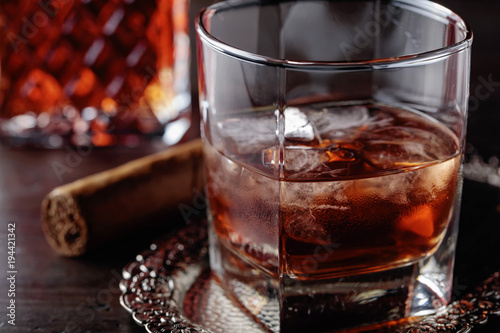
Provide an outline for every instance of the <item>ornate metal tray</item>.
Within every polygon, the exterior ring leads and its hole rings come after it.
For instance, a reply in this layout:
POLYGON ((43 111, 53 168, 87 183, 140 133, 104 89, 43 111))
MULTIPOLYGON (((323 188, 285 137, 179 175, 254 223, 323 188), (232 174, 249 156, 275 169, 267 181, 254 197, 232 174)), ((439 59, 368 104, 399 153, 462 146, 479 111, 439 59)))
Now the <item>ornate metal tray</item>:
MULTIPOLYGON (((215 277, 211 274, 208 263, 207 235, 205 222, 194 223, 152 244, 149 249, 141 253, 123 269, 123 279, 120 284, 122 294, 120 299, 122 306, 132 314, 133 319, 151 333, 222 333, 231 332, 259 333, 271 331, 252 319, 249 314, 226 294, 215 277)), ((472 291, 449 305, 439 313, 416 323, 401 326, 372 330, 368 332, 402 332, 406 333, 423 332, 470 332, 472 328, 486 323, 491 316, 500 315, 500 272, 497 272, 472 291)), ((269 317, 269 322, 278 319, 269 317)))

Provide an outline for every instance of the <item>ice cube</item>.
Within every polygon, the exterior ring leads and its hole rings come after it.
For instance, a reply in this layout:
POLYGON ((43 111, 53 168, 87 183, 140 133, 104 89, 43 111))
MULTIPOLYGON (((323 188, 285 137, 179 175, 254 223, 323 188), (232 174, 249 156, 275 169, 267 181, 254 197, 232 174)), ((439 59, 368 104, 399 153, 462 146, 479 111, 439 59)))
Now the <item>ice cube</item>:
POLYGON ((290 146, 286 148, 285 153, 284 166, 287 171, 294 172, 309 172, 320 169, 324 166, 322 161, 322 157, 323 151, 319 149, 304 147, 290 146))
POLYGON ((352 106, 347 106, 325 107, 318 109, 307 109, 303 111, 308 115, 309 120, 314 126, 321 137, 328 137, 335 136, 335 131, 342 131, 348 129, 358 128, 366 124, 370 118, 369 111, 367 107, 360 105, 354 105, 352 106))
MULTIPOLYGON (((309 172, 313 170, 316 170, 322 166, 321 155, 323 151, 322 150, 301 146, 285 146, 283 164, 286 170, 286 171, 295 173, 304 172, 309 172)), ((263 150, 262 159, 263 164, 269 168, 276 169, 280 167, 280 158, 281 154, 278 146, 274 146, 263 150)))
POLYGON ((259 117, 241 117, 227 118, 216 123, 216 131, 211 134, 221 140, 214 138, 213 141, 216 146, 221 144, 225 147, 216 147, 222 150, 222 148, 229 148, 231 153, 242 154, 256 153, 272 145, 277 143, 278 138, 276 132, 277 124, 276 117, 267 115, 259 117))
POLYGON ((364 148, 363 151, 363 156, 369 163, 378 168, 387 169, 416 166, 443 158, 447 157, 449 150, 446 146, 442 144, 442 140, 433 132, 411 127, 392 126, 371 133, 367 132, 363 137, 364 148))
MULTIPOLYGON (((283 156, 283 166, 290 179, 294 178, 311 179, 326 175, 333 177, 347 170, 348 163, 357 162, 360 156, 351 151, 344 149, 333 143, 323 147, 297 146, 293 145, 284 147, 283 156)), ((280 165, 280 154, 279 147, 275 146, 264 150, 262 154, 262 161, 265 166, 272 169, 277 169, 280 165)))
POLYGON ((294 107, 288 107, 284 112, 285 123, 284 134, 286 139, 296 141, 312 141, 315 139, 316 135, 314 127, 310 122, 306 114, 299 109, 294 107))
POLYGON ((290 205, 284 209, 286 222, 284 226, 287 234, 291 237, 302 242, 322 243, 329 237, 328 229, 319 221, 317 221, 315 212, 310 210, 305 207, 290 205))
POLYGON ((326 245, 331 245, 338 240, 341 232, 350 228, 350 220, 346 217, 356 213, 351 211, 351 203, 338 201, 336 197, 342 196, 343 189, 340 184, 331 184, 311 183, 315 194, 301 200, 300 189, 293 189, 294 185, 284 187, 287 192, 282 208, 283 224, 287 235, 298 241, 326 245), (334 190, 330 189, 333 185, 334 190))

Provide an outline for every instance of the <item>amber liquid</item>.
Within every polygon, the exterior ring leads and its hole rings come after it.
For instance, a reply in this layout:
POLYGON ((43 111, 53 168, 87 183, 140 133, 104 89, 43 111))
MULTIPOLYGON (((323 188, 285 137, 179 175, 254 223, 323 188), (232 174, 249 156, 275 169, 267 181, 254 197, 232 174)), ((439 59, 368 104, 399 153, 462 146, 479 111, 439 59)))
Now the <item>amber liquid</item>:
MULTIPOLYGON (((0 111, 1 136, 21 138, 51 136, 67 139, 68 143, 79 145, 91 144, 101 146, 116 143, 123 135, 156 133, 162 130, 162 125, 178 116, 178 109, 172 104, 179 91, 174 84, 188 81, 188 73, 179 73, 179 65, 187 70, 188 53, 175 48, 188 49, 189 43, 185 43, 188 33, 187 1, 178 0, 142 1, 102 1, 98 0, 80 1, 8 1, 3 1, 0 8, 1 50, 0 111)), ((183 89, 189 90, 188 83, 183 89)))
MULTIPOLYGON (((228 134, 218 150, 210 141, 206 146, 208 194, 213 227, 222 245, 237 257, 273 278, 278 279, 278 272, 296 280, 312 280, 338 277, 380 271, 414 262, 432 254, 443 238, 451 218, 457 188, 460 160, 458 140, 452 132, 431 118, 415 112, 383 105, 371 104, 345 107, 331 107, 327 105, 301 105, 285 111, 284 136, 282 142, 263 142, 266 134, 256 134, 243 145, 237 144, 246 140, 239 134, 232 137, 228 134)), ((263 115, 260 125, 243 120, 247 128, 264 128, 276 112, 270 110, 267 118, 263 115)), ((235 117, 226 121, 234 127, 235 117)))

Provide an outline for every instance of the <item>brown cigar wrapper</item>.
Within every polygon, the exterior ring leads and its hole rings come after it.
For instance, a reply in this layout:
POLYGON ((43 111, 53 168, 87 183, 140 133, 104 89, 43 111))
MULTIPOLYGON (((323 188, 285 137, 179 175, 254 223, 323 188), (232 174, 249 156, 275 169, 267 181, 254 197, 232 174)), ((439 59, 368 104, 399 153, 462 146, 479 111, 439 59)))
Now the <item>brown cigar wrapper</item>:
POLYGON ((56 188, 47 195, 42 203, 42 227, 47 241, 57 253, 70 257, 80 256, 92 248, 105 243, 117 237, 149 225, 164 214, 179 210, 180 203, 191 203, 195 190, 203 190, 202 160, 202 144, 200 139, 170 148, 165 151, 132 161, 116 168, 89 176, 68 184, 56 188))

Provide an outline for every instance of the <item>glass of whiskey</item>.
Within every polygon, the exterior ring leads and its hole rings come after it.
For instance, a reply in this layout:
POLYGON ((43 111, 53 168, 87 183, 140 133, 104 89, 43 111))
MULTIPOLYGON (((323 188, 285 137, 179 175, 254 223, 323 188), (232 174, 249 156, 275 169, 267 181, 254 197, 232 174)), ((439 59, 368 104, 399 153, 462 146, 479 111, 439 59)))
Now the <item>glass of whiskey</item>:
POLYGON ((433 2, 420 0, 368 1, 281 1, 265 2, 236 0, 215 4, 201 11, 196 20, 200 101, 205 154, 211 268, 233 299, 255 318, 257 324, 272 332, 330 332, 349 329, 368 329, 374 325, 390 325, 436 312, 450 301, 462 185, 462 163, 466 129, 472 33, 466 23, 451 11, 433 2))
POLYGON ((190 123, 191 90, 189 80, 189 47, 188 0, 147 0, 143 1, 125 0, 104 1, 100 0, 4 0, 0 7, 0 141, 11 146, 28 146, 58 148, 68 145, 85 146, 134 145, 142 138, 161 135, 169 143, 175 143, 177 137, 171 132, 185 132, 190 123))

